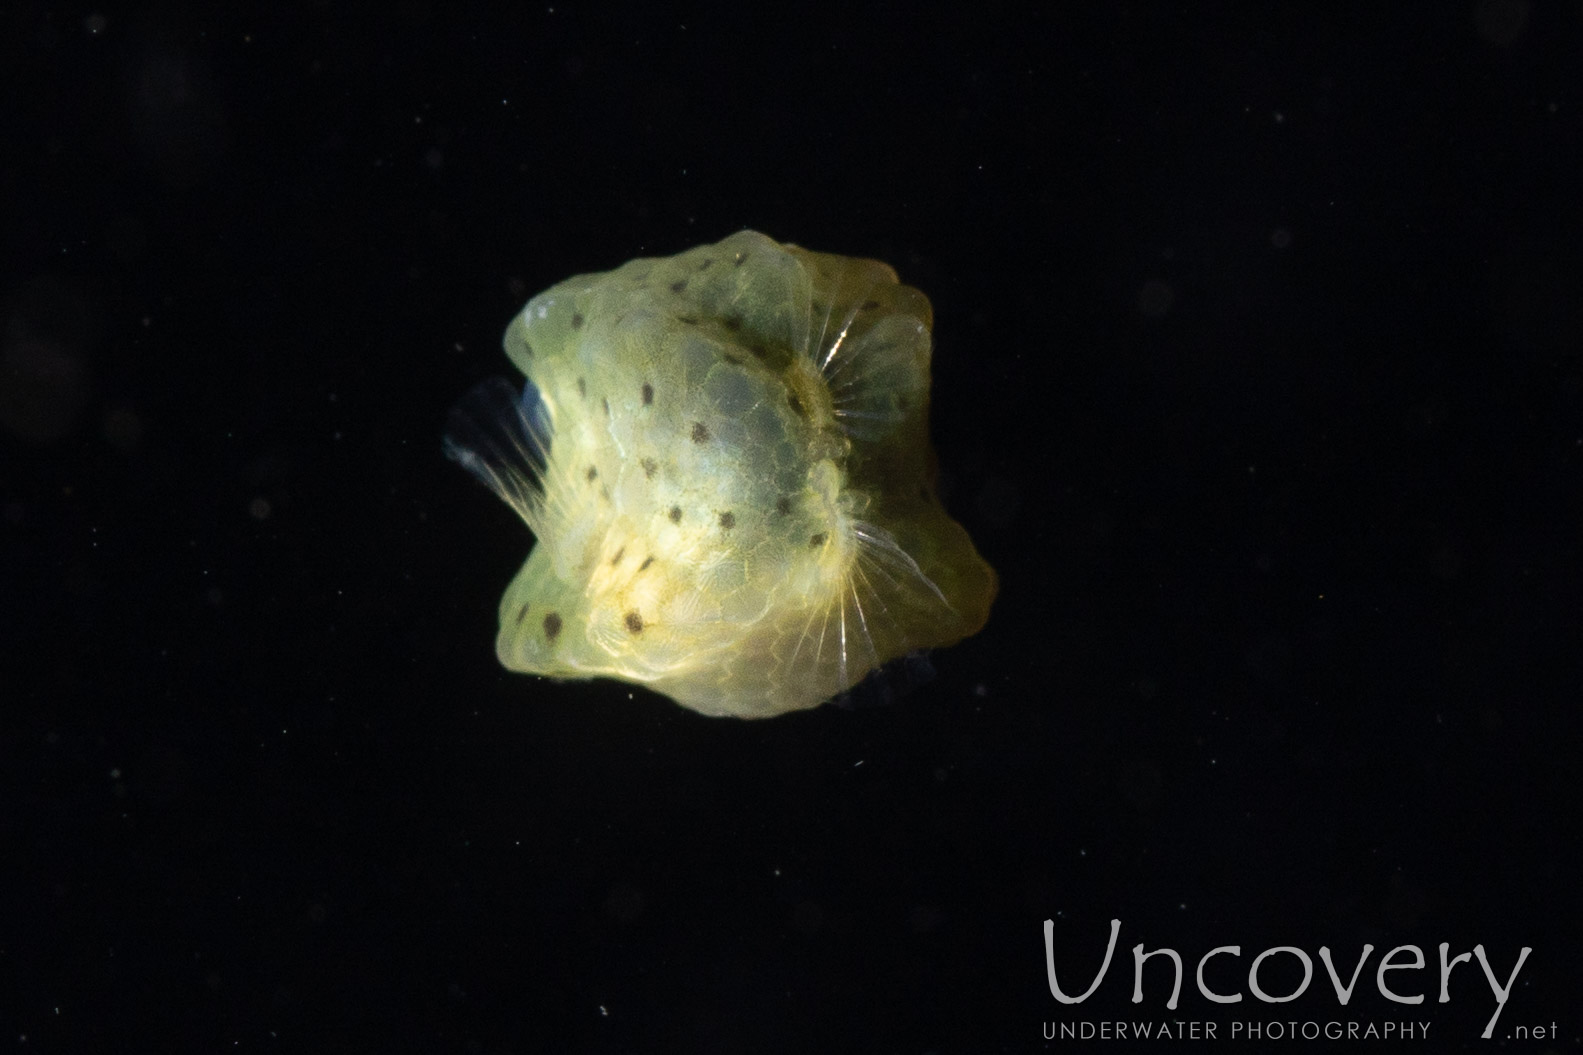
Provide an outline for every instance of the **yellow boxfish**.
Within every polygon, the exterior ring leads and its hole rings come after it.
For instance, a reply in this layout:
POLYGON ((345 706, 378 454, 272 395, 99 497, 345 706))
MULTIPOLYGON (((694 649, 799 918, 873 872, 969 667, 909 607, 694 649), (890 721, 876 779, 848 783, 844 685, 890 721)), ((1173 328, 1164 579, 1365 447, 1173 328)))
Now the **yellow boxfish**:
POLYGON ((538 541, 500 603, 497 654, 506 668, 561 679, 609 677, 642 684, 704 714, 755 718, 809 708, 847 690, 871 671, 916 649, 948 645, 980 630, 996 591, 996 575, 938 500, 928 427, 932 310, 927 298, 878 261, 812 252, 744 230, 715 244, 565 280, 531 299, 506 329, 505 351, 527 380, 520 393, 503 381, 486 382, 451 413, 445 449, 514 507, 538 541))

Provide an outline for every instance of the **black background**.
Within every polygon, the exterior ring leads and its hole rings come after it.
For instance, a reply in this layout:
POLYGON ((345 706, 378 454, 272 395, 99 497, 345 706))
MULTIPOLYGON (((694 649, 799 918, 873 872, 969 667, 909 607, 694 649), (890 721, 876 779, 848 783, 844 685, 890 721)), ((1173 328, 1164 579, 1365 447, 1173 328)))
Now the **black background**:
MULTIPOLYGON (((1428 1051, 1475 1045, 1494 1003, 1476 962, 1438 1005, 1437 944, 1484 945, 1503 979, 1523 945, 1534 949, 1495 1033, 1556 1022, 1547 1050, 1578 1045, 1577 791, 1583 445, 1583 5, 1486 0, 1428 5, 1091 5, 688 10, 549 5, 228 10, 7 5, 0 32, 5 84, 0 362, 0 1045, 23 1051, 1033 1051, 1049 1021, 1218 1020, 1433 1021, 1428 1051), (625 684, 556 685, 499 670, 492 653, 496 601, 530 541, 510 512, 439 455, 445 409, 480 378, 506 371, 499 334, 527 296, 569 275, 716 240, 745 226, 814 248, 887 259, 937 307, 934 426, 946 499, 1002 576, 1002 594, 983 634, 933 657, 937 677, 892 706, 828 708, 757 723, 702 718, 625 684), (1293 1004, 1211 1005, 1194 988, 1191 967, 1208 948, 1235 944, 1210 981, 1232 993, 1257 950, 1291 944, 1316 957, 1314 985, 1293 1004), (1057 1005, 1045 981, 1042 921, 1054 919, 1064 988, 1087 987, 1113 917, 1123 922, 1111 975, 1085 1006, 1057 1005), (1131 945, 1180 949, 1190 970, 1174 1014, 1156 962, 1143 1005, 1131 1004, 1131 945), (1424 947, 1430 969, 1393 976, 1419 1007, 1388 1004, 1373 987, 1378 957, 1404 943, 1424 947), (1338 1007, 1316 950, 1349 964, 1375 944, 1351 1006, 1338 1007)), ((1272 961, 1271 992, 1297 984, 1272 961)))

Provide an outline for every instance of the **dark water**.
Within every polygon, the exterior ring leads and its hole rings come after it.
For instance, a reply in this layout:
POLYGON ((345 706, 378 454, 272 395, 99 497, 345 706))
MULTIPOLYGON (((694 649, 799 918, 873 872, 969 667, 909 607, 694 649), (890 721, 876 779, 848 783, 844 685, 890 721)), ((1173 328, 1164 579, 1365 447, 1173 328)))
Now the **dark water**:
MULTIPOLYGON (((1583 108, 1575 73, 1583 23, 1578 7, 1489 0, 1412 10, 1196 13, 1163 3, 1046 11, 679 14, 555 4, 496 12, 404 3, 376 18, 324 5, 267 14, 13 6, 0 21, 7 93, 0 391, 0 1043, 20 1051, 983 1052, 1042 1050, 1046 1028, 1126 1021, 1209 1022, 1227 1047, 1238 1023, 1431 1023, 1425 1051, 1474 1044, 1497 1005, 1477 960, 1457 967, 1441 1004, 1439 951, 1484 948, 1499 982, 1531 947, 1492 1036, 1558 1027, 1535 1051, 1578 1045, 1576 708, 1583 682, 1583 256, 1578 237, 1583 108), (480 379, 506 370, 499 335, 528 295, 571 274, 683 249, 749 226, 812 248, 885 258, 936 305, 935 431, 945 500, 1002 575, 1002 597, 981 636, 928 658, 934 674, 884 706, 828 707, 759 724, 705 719, 621 684, 558 686, 502 672, 492 656, 495 602, 528 546, 512 514, 440 455, 446 409, 480 379), (1304 949, 1314 980, 1289 1004, 1258 1000, 1246 972, 1261 950, 1304 949), (1058 1004, 1046 981, 1045 919, 1063 991, 1085 990, 1120 919, 1110 974, 1085 1004, 1058 1004), (1175 1011, 1164 957, 1149 961, 1142 1004, 1130 1002, 1136 943, 1178 950, 1186 967, 1175 1011), (1421 948, 1427 967, 1385 975, 1404 1005, 1381 995, 1375 967, 1397 945, 1421 948), (1375 947, 1343 1007, 1318 956, 1328 947, 1345 984, 1366 942, 1375 947)), ((1277 952, 1257 977, 1269 995, 1298 988, 1299 957, 1277 952)))

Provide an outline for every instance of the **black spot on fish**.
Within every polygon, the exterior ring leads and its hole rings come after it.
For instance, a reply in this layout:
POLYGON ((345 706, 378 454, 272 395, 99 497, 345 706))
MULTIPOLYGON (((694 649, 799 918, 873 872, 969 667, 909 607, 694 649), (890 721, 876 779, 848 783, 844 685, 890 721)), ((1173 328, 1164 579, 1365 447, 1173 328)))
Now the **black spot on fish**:
POLYGON ((792 499, 788 496, 781 496, 776 503, 776 512, 782 515, 789 515, 792 509, 792 499))
POLYGON ((811 548, 816 548, 824 545, 828 537, 824 531, 810 535, 809 544, 811 548))
POLYGON ((679 506, 672 506, 668 513, 668 517, 672 523, 679 523, 682 516, 682 511, 679 506))
POLYGON ((658 470, 657 462, 652 458, 644 457, 640 463, 646 478, 652 479, 658 470))
POLYGON ((613 556, 610 561, 610 566, 615 566, 619 564, 625 552, 625 547, 623 546, 618 548, 617 552, 613 556))
POLYGON ((518 610, 515 621, 517 625, 521 625, 528 613, 530 605, 525 602, 518 610))
POLYGON ((691 440, 696 444, 702 444, 707 442, 710 438, 710 433, 708 428, 703 422, 694 422, 691 431, 691 440))
POLYGON ((644 406, 652 405, 654 396, 654 390, 652 384, 648 382, 644 382, 641 387, 641 399, 644 406))
POLYGON ((598 471, 596 467, 592 465, 589 465, 586 470, 585 474, 587 482, 592 482, 598 478, 598 471))
POLYGON ((645 570, 651 565, 652 565, 655 559, 652 554, 644 559, 637 571, 641 572, 645 570))
POLYGON ((586 380, 582 377, 578 377, 576 383, 576 385, 580 396, 586 398, 587 392, 586 380))
POLYGON ((669 288, 674 293, 679 294, 685 291, 687 284, 687 279, 681 279, 671 283, 669 288))
POLYGON ((556 612, 549 612, 543 620, 543 628, 547 640, 553 642, 562 630, 562 619, 556 612))
POLYGON ((722 529, 729 530, 735 526, 736 520, 733 512, 729 511, 724 511, 719 516, 719 522, 722 529))
POLYGON ((584 323, 584 317, 579 313, 574 313, 571 317, 571 325, 573 329, 580 329, 584 323))
POLYGON ((640 613, 636 610, 631 610, 626 613, 624 618, 625 626, 631 633, 636 634, 641 633, 644 627, 644 623, 640 613))

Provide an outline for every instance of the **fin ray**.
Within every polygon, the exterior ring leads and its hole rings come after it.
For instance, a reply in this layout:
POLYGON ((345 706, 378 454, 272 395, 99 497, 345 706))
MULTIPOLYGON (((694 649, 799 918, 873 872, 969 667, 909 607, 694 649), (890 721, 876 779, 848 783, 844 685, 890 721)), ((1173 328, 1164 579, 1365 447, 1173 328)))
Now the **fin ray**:
POLYGON ((528 382, 520 394, 505 380, 498 377, 486 380, 473 389, 449 412, 442 447, 447 457, 464 467, 508 504, 538 533, 543 511, 545 491, 542 483, 552 439, 548 411, 535 386, 528 382))

